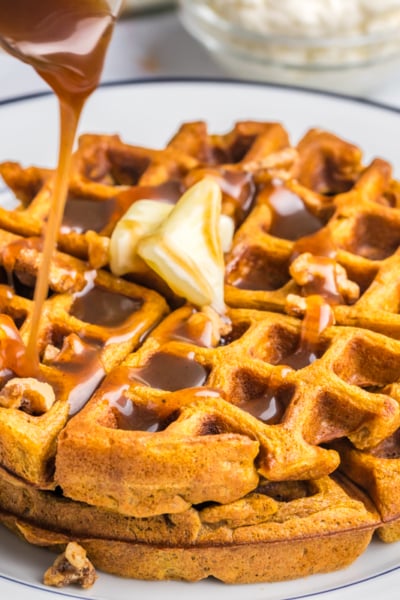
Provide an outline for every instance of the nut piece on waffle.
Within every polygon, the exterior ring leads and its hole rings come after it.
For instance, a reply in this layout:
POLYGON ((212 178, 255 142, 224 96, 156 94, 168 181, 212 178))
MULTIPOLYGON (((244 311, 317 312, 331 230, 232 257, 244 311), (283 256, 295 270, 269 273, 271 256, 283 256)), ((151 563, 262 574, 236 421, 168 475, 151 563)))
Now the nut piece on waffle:
POLYGON ((50 293, 44 308, 39 338, 40 366, 34 377, 24 358, 32 317, 32 293, 41 260, 41 235, 45 229, 55 175, 51 170, 8 162, 0 165, 0 174, 17 199, 17 205, 0 208, 0 259, 3 282, 0 286, 0 355, 2 362, 0 398, 0 520, 32 544, 67 550, 71 542, 81 545, 95 567, 115 574, 146 579, 201 579, 211 575, 227 582, 277 581, 342 568, 362 554, 376 530, 386 542, 400 538, 399 470, 398 466, 400 350, 398 265, 400 236, 400 185, 393 178, 390 166, 379 157, 365 167, 360 148, 326 131, 311 129, 295 147, 281 124, 242 121, 224 135, 210 134, 204 122, 184 123, 163 150, 129 145, 116 136, 82 135, 74 159, 67 204, 50 275, 50 293))
POLYGON ((290 268, 295 259, 305 253, 333 260, 346 271, 348 280, 357 286, 348 297, 337 298, 334 309, 337 324, 360 326, 394 336, 398 329, 396 288, 392 275, 396 267, 400 240, 399 183, 393 180, 390 165, 381 159, 375 159, 367 168, 362 165, 360 152, 356 147, 326 132, 313 129, 297 145, 298 157, 286 179, 266 176, 251 213, 235 234, 232 248, 227 256, 226 275, 226 301, 231 306, 256 308, 284 312, 289 294, 304 295, 303 283, 296 278, 290 268))
POLYGON ((139 344, 142 336, 158 322, 167 311, 166 303, 157 293, 114 277, 107 272, 90 270, 85 262, 62 253, 55 254, 50 275, 50 294, 45 304, 42 316, 39 344, 40 366, 34 377, 28 376, 33 370, 23 359, 31 324, 33 286, 41 260, 41 243, 39 238, 25 238, 0 230, 1 248, 0 259, 3 281, 0 285, 0 335, 1 357, 0 424, 0 453, 2 466, 35 485, 53 487, 54 458, 56 450, 57 436, 71 415, 79 411, 108 372, 139 344))
POLYGON ((71 420, 60 436, 56 464, 56 480, 68 497, 135 516, 148 516, 165 512, 177 512, 190 505, 210 501, 225 503, 235 500, 256 487, 261 476, 273 481, 313 479, 330 474, 339 464, 338 454, 319 445, 346 436, 361 448, 372 447, 394 432, 400 422, 398 403, 389 396, 368 392, 357 385, 357 367, 345 378, 338 374, 344 349, 356 344, 357 332, 330 327, 321 338, 317 362, 303 366, 305 357, 296 353, 300 336, 300 322, 290 317, 246 309, 235 309, 227 313, 232 323, 232 333, 216 347, 212 337, 212 323, 206 314, 183 307, 166 318, 147 339, 138 351, 128 356, 122 365, 114 370, 78 417, 71 420), (114 459, 118 465, 118 485, 115 479, 116 468, 110 468, 114 459), (298 370, 285 366, 292 362, 298 370), (117 447, 125 450, 117 455, 117 447))

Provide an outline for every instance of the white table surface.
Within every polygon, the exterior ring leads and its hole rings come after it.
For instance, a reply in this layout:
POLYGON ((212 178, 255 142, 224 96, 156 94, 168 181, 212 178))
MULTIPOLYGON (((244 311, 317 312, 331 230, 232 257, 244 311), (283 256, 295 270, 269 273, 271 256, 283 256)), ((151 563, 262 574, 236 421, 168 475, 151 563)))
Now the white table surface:
MULTIPOLYGON (((104 69, 102 80, 107 82, 125 79, 164 77, 215 77, 220 78, 232 76, 216 65, 206 51, 186 33, 179 21, 177 11, 172 9, 123 17, 117 24, 104 69)), ((0 53, 0 100, 11 97, 33 93, 48 89, 32 69, 4 53, 0 53)), ((393 73, 392 81, 383 88, 372 91, 366 97, 372 100, 395 106, 400 108, 400 71, 393 73)))

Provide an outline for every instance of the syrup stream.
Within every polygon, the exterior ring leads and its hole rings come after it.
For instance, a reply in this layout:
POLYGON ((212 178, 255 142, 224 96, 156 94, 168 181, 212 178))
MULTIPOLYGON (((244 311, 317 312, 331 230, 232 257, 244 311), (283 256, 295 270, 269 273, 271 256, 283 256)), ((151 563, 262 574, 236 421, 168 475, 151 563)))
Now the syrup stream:
POLYGON ((50 268, 53 255, 56 245, 57 237, 61 222, 68 190, 68 185, 72 154, 74 140, 81 110, 77 111, 71 110, 69 106, 60 101, 60 120, 61 124, 60 141, 60 154, 53 194, 53 203, 46 229, 44 241, 42 264, 39 272, 35 288, 31 326, 26 352, 28 360, 37 371, 39 363, 38 348, 38 342, 40 319, 43 308, 43 304, 48 294, 50 268))
POLYGON ((39 355, 38 344, 40 319, 43 309, 43 305, 48 293, 50 268, 61 224, 67 196, 73 146, 81 111, 87 98, 98 85, 107 48, 110 41, 116 14, 123 0, 38 0, 33 8, 31 0, 0 0, 0 44, 6 51, 32 66, 53 90, 59 100, 60 126, 59 159, 55 178, 51 208, 45 234, 42 264, 36 281, 32 318, 26 354, 27 362, 32 365, 32 375, 37 374, 39 367, 39 355))

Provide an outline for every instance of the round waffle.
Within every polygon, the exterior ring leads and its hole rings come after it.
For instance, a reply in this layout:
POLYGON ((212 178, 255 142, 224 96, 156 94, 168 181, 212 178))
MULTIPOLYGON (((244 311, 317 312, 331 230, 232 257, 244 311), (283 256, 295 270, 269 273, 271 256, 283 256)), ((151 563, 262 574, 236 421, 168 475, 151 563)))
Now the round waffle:
POLYGON ((33 286, 41 261, 41 235, 46 223, 54 174, 51 170, 8 162, 0 165, 0 173, 20 204, 15 210, 0 209, 0 354, 2 362, 0 400, 0 520, 31 543, 62 549, 71 541, 80 543, 98 569, 135 578, 200 580, 211 575, 227 582, 275 581, 343 568, 362 553, 376 530, 385 542, 400 539, 399 471, 398 458, 400 351, 398 262, 400 237, 400 188, 383 158, 364 166, 360 149, 328 132, 313 129, 294 147, 280 123, 239 122, 226 134, 210 134, 203 122, 183 124, 164 149, 158 150, 129 145, 116 136, 83 135, 75 154, 65 214, 50 275, 50 294, 45 304, 39 339, 40 371, 33 379, 22 357, 31 324, 33 286), (127 209, 143 198, 175 205, 185 191, 206 177, 218 183, 222 196, 222 213, 234 222, 234 241, 225 256, 225 299, 227 306, 222 322, 213 312, 187 303, 149 268, 117 277, 110 270, 111 235, 127 209))

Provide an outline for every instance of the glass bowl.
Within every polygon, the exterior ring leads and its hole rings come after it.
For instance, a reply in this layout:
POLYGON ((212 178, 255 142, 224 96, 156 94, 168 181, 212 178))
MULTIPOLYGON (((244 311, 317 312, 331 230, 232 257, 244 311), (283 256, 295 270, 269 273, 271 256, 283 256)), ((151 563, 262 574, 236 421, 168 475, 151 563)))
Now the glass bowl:
MULTIPOLYGON (((317 30, 303 30, 300 26, 290 34, 262 32, 263 23, 254 12, 251 20, 242 19, 239 10, 235 12, 235 6, 246 6, 246 3, 235 0, 218 1, 212 0, 180 0, 180 17, 185 28, 210 51, 217 62, 236 77, 329 90, 351 94, 364 94, 379 88, 391 80, 400 76, 400 3, 386 18, 364 27, 364 32, 348 29, 345 33, 342 28, 340 34, 331 27, 331 31, 319 34, 317 30)), ((287 0, 282 4, 291 6, 287 0)))
POLYGON ((139 13, 149 11, 155 11, 155 10, 171 6, 175 4, 175 0, 125 0, 123 9, 125 13, 139 13))

